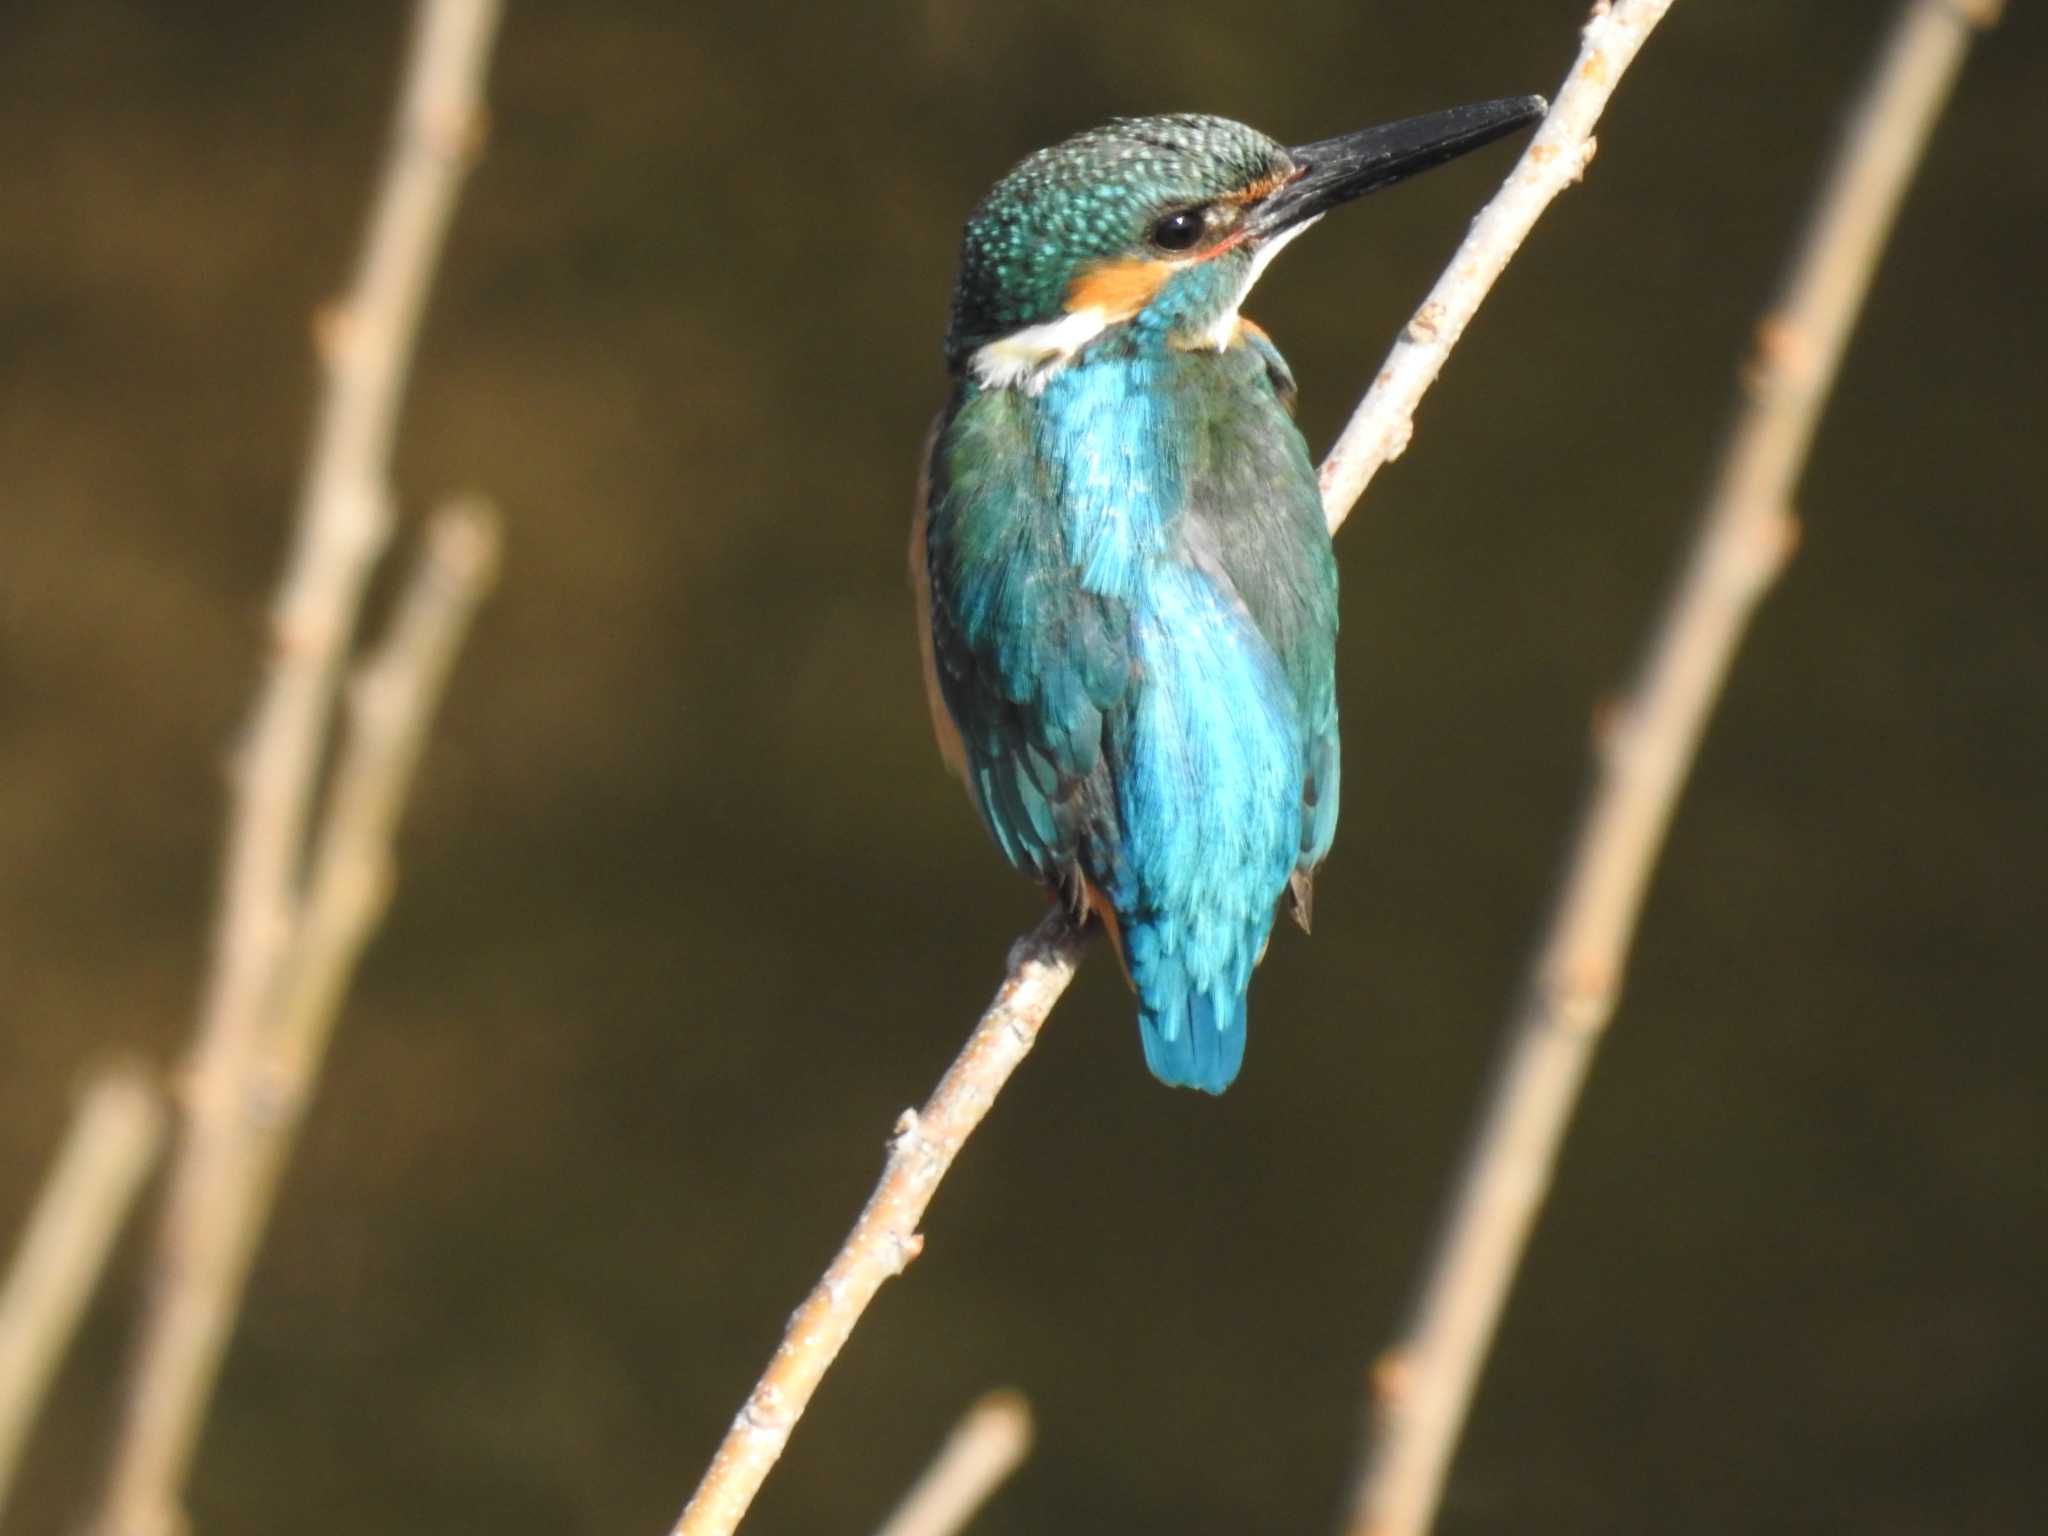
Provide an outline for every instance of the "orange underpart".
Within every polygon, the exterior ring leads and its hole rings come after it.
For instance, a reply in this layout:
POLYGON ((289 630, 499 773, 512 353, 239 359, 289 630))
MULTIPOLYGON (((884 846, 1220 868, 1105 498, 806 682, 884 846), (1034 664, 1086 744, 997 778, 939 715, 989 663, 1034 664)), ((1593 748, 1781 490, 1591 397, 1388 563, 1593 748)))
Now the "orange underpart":
POLYGON ((1083 874, 1082 881, 1085 902, 1090 911, 1100 920, 1109 938, 1128 985, 1135 989, 1126 957, 1119 919, 1108 897, 1093 881, 1083 874))
POLYGON ((929 457, 938 428, 937 419, 925 435, 920 452, 917 490, 913 513, 908 554, 909 575, 915 599, 916 620, 923 679, 933 731, 943 763, 964 785, 967 781, 964 741, 942 696, 938 678, 931 618, 931 596, 926 535, 929 509, 929 457))

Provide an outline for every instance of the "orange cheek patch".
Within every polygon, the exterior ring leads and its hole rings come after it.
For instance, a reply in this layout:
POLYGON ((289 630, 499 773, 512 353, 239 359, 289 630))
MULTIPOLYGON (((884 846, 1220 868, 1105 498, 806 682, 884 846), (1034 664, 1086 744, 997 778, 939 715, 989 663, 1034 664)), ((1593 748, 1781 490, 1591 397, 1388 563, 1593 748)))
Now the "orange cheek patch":
POLYGON ((1177 269, 1172 263, 1142 258, 1101 263, 1080 274, 1068 287, 1065 307, 1070 313, 1093 308, 1101 310, 1111 324, 1136 316, 1148 305, 1177 269))

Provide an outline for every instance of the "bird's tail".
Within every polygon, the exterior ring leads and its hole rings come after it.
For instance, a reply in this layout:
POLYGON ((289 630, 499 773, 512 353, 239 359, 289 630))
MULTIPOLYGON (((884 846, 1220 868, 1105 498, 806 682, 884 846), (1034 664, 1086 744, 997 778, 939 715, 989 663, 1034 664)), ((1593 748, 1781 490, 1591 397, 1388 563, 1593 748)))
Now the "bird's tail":
POLYGON ((1148 1068, 1161 1082, 1220 1095, 1239 1074, 1246 1045, 1249 966, 1201 985, 1190 976, 1184 953, 1161 952, 1144 940, 1156 938, 1156 933, 1131 932, 1131 974, 1140 998, 1140 1035, 1148 1068))

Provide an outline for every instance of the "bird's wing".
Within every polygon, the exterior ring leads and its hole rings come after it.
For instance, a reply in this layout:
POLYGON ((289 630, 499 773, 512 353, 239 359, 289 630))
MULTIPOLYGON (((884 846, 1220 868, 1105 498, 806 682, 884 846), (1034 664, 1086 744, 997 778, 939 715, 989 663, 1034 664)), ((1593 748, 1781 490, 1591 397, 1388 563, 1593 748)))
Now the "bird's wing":
POLYGON ((917 488, 911 523, 908 556, 909 579, 914 596, 921 669, 933 732, 941 758, 948 769, 965 784, 969 779, 963 740, 945 701, 940 684, 935 645, 928 540, 932 452, 946 416, 942 412, 923 437, 919 451, 917 488))
POLYGON ((931 458, 913 562, 921 551, 931 676, 945 720, 957 737, 960 767, 971 797, 1010 863, 1060 891, 1077 916, 1090 905, 1091 889, 1112 885, 1119 844, 1115 796, 1105 755, 1106 719, 1122 707, 1133 686, 1129 613, 1121 602, 1084 591, 1077 585, 1050 490, 1032 481, 1026 423, 1005 396, 983 396, 947 418, 931 458))
POLYGON ((1334 671, 1338 582, 1316 478, 1305 441, 1290 419, 1295 385, 1285 360, 1264 333, 1248 321, 1240 321, 1238 346, 1213 359, 1212 366, 1235 390, 1233 408, 1210 412, 1212 418, 1238 424, 1241 431, 1197 442, 1190 468, 1189 545, 1239 600, 1287 676, 1301 729, 1303 776, 1298 863, 1287 893, 1293 916, 1306 929, 1311 915, 1313 874, 1333 843, 1337 818, 1341 761, 1334 671))

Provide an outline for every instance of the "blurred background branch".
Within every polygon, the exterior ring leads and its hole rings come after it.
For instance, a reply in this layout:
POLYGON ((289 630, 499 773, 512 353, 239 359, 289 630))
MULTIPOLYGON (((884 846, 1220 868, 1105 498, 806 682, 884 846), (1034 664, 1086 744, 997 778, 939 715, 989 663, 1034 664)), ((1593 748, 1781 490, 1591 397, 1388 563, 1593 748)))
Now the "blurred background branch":
POLYGON ((1028 1399, 1012 1389, 990 1392, 970 1406, 933 1460, 878 1531, 875 1536, 955 1536, 1030 1453, 1032 1421, 1028 1399))
POLYGON ((156 1161, 166 1117, 162 1092, 140 1064, 124 1062, 102 1070, 87 1083, 56 1161, 42 1187, 0 1292, 0 1514, 4 1514, 14 1473, 49 1384, 99 1278, 126 1215, 156 1161))
POLYGON ((1645 894, 1677 802, 1753 610, 1799 541, 1792 500, 1822 412, 1899 206, 1976 31, 1993 19, 1987 10, 1946 0, 1907 0, 1854 112, 1778 298, 1758 329, 1756 353, 1746 373, 1748 401, 1735 420, 1716 484, 1702 509, 1694 549, 1659 621, 1632 691, 1599 722, 1599 773, 1488 1098, 1401 1342, 1376 1371, 1377 1417, 1348 1529, 1355 1536, 1417 1536, 1430 1528, 1486 1353, 1550 1182, 1559 1148, 1618 997, 1645 894))
POLYGON ((103 1536, 172 1536, 182 1528, 181 1493, 293 1129, 311 1090, 333 1009, 382 896, 389 830, 452 653, 491 568, 494 535, 477 515, 450 515, 431 533, 418 582, 401 605, 386 654, 368 670, 308 888, 306 834, 367 581, 391 532, 390 462, 400 405, 428 288, 462 177, 480 143, 482 78, 500 13, 496 0, 426 0, 419 8, 392 138, 358 271, 346 300, 321 317, 317 336, 328 379, 277 609, 268 674, 238 756, 214 962, 188 1070, 185 1109, 142 1333, 138 1342, 99 1529, 103 1536))

